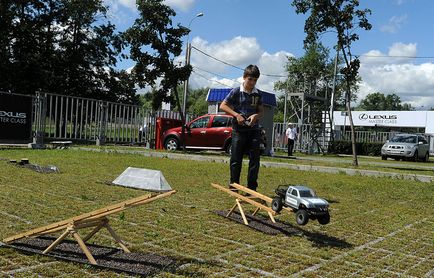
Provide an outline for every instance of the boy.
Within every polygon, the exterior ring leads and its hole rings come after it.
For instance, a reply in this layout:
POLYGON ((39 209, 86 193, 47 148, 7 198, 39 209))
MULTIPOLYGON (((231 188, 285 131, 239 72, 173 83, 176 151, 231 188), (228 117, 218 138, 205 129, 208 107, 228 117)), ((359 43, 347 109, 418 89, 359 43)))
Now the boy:
POLYGON ((257 181, 260 163, 260 142, 261 135, 259 125, 259 120, 262 116, 264 112, 262 101, 262 94, 255 86, 260 74, 259 68, 255 65, 250 65, 245 68, 243 75, 244 82, 240 87, 232 89, 221 104, 219 109, 234 117, 233 122, 232 141, 230 165, 230 183, 239 183, 243 156, 247 151, 249 158, 249 164, 247 180, 247 187, 256 191, 258 185, 257 181))

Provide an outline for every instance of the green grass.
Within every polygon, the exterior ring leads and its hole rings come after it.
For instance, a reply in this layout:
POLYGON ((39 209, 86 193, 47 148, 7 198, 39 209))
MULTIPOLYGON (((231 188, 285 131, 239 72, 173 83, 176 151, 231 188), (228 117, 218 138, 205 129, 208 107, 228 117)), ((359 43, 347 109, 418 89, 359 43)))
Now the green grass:
MULTIPOLYGON (((159 277, 191 276, 258 277, 266 275, 285 277, 292 275, 311 277, 381 276, 422 277, 433 273, 434 219, 434 184, 387 178, 375 178, 261 167, 259 180, 259 192, 272 196, 275 187, 280 184, 293 183, 305 184, 315 189, 318 194, 331 202, 331 223, 322 227, 315 220, 302 227, 295 225, 294 215, 282 214, 277 218, 296 228, 298 232, 292 236, 264 234, 216 215, 214 211, 229 209, 234 202, 228 195, 211 187, 210 183, 228 184, 229 164, 146 157, 136 154, 102 153, 73 150, 17 150, 10 149, 0 151, 1 158, 18 160, 25 157, 32 163, 40 165, 56 165, 60 170, 60 174, 42 174, 0 161, 0 213, 2 220, 0 239, 28 230, 144 194, 137 190, 107 185, 129 166, 161 170, 168 181, 178 193, 172 196, 110 217, 111 224, 133 252, 150 252, 173 257, 186 264, 175 273, 160 272, 159 277)), ((0 248, 0 275, 24 277, 40 275, 44 277, 80 277, 96 275, 103 277, 114 277, 119 274, 82 265, 65 262, 42 256, 25 254, 6 248, 0 248)), ((115 247, 105 231, 97 234, 90 242, 115 247)), ((246 180, 246 170, 244 165, 242 183, 246 180)), ((289 163, 301 163, 296 161, 283 160, 289 163)))

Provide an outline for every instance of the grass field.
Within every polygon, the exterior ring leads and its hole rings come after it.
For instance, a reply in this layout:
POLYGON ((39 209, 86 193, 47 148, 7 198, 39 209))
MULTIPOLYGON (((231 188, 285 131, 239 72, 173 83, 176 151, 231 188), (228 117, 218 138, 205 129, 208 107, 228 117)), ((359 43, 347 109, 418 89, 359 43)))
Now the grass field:
MULTIPOLYGON (((217 215, 214 211, 229 209, 234 202, 228 195, 211 187, 212 182, 224 185, 228 182, 228 164, 146 157, 135 154, 103 153, 69 150, 4 150, 0 151, 0 158, 13 159, 29 158, 30 162, 40 165, 56 165, 60 170, 60 174, 42 174, 10 164, 5 160, 0 160, 0 211, 1 218, 0 239, 31 229, 141 195, 143 191, 107 185, 129 166, 161 170, 169 183, 178 193, 168 198, 143 206, 127 210, 121 215, 115 215, 110 218, 112 226, 125 241, 132 252, 149 252, 173 257, 183 265, 174 272, 160 272, 157 277, 260 277, 264 276, 279 277, 297 276, 312 277, 432 277, 434 273, 434 184, 387 178, 375 178, 261 167, 258 191, 272 197, 274 188, 280 184, 296 183, 308 185, 316 190, 318 194, 331 202, 331 223, 322 227, 317 221, 311 221, 305 226, 296 226, 293 215, 283 214, 277 218, 298 230, 294 235, 267 235, 217 215)), ((21 277, 115 277, 124 275, 83 265, 60 261, 45 256, 24 254, 8 248, 0 248, 0 276, 21 277)), ((91 241, 100 245, 115 246, 105 231, 96 235, 91 241)), ((243 181, 247 173, 243 167, 243 181)))

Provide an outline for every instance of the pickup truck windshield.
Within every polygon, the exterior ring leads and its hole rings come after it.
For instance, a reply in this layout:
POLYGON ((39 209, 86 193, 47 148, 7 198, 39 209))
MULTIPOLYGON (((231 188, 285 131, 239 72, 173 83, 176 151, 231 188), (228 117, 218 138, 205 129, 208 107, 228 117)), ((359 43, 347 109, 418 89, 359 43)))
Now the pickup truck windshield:
POLYGON ((300 197, 314 197, 314 194, 310 191, 306 190, 302 190, 298 193, 300 193, 300 197))

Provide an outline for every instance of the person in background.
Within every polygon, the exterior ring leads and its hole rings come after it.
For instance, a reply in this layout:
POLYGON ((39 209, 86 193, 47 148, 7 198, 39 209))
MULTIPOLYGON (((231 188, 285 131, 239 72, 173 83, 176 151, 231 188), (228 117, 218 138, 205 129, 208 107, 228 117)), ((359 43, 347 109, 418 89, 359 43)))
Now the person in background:
POLYGON ((262 102, 262 92, 258 90, 255 86, 260 74, 259 68, 255 65, 250 65, 245 68, 243 75, 243 82, 240 87, 232 89, 220 105, 221 110, 234 117, 233 123, 232 140, 230 167, 230 184, 235 183, 240 183, 240 176, 242 165, 243 155, 248 152, 249 161, 247 181, 247 187, 256 191, 258 184, 257 182, 260 164, 260 152, 261 132, 259 124, 259 119, 263 116, 264 110, 262 102))
POLYGON ((288 139, 288 146, 287 144, 288 150, 288 156, 292 156, 295 142, 296 141, 298 137, 297 128, 291 123, 289 123, 286 132, 286 136, 288 139))

